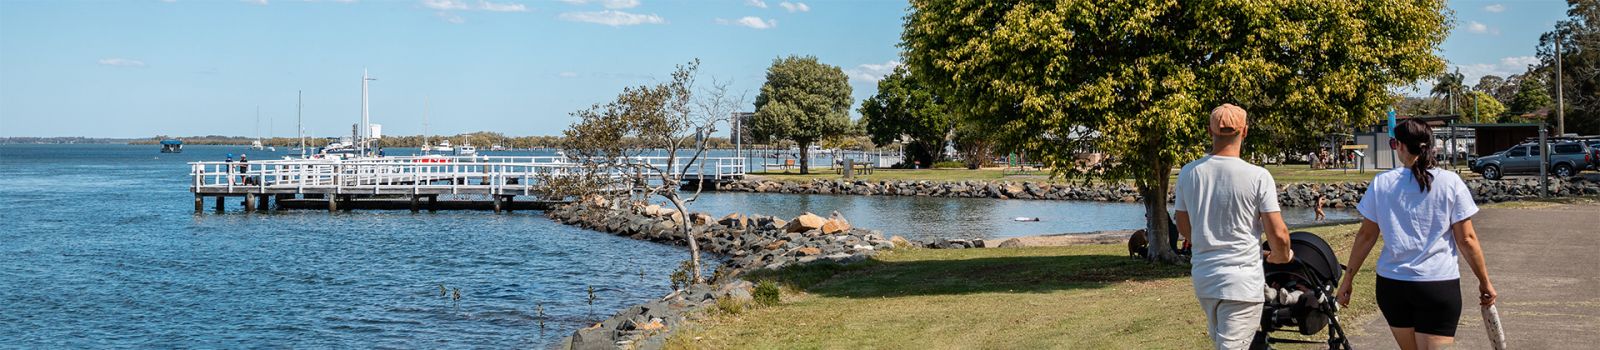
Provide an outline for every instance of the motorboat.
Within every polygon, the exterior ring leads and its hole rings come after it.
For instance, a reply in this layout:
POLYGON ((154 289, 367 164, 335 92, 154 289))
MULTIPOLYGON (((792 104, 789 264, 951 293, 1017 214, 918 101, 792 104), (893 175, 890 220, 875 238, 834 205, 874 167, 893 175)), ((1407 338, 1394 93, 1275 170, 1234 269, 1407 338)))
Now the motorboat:
POLYGON ((430 152, 453 153, 457 152, 456 148, 452 146, 448 140, 442 140, 436 145, 426 145, 426 144, 421 147, 421 151, 425 153, 430 152))
POLYGON ((160 153, 181 153, 183 144, 182 141, 175 139, 167 139, 159 142, 162 147, 160 153))
POLYGON ((458 156, 472 156, 477 154, 476 148, 470 144, 463 144, 455 149, 454 154, 458 156))

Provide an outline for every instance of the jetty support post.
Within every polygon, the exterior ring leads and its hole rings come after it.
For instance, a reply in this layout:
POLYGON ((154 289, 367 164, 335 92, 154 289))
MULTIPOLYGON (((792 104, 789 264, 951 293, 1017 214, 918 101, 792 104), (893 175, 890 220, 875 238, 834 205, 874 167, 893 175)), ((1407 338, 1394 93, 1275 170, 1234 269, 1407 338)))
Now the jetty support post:
POLYGON ((494 213, 501 213, 502 209, 502 196, 498 195, 492 195, 492 204, 494 213))
POLYGON ((219 195, 215 197, 215 211, 219 213, 224 212, 225 208, 225 200, 226 196, 219 195))
POLYGON ((430 212, 437 212, 437 199, 438 195, 428 195, 428 203, 427 205, 430 212))
POLYGON ((271 200, 273 196, 264 194, 262 195, 257 195, 257 201, 256 210, 259 212, 267 212, 270 208, 271 200))
POLYGON ((503 200, 505 212, 509 214, 512 212, 513 208, 514 195, 506 195, 503 200))
POLYGON ((338 205, 337 196, 333 195, 325 195, 324 198, 327 203, 327 208, 330 213, 336 212, 338 209, 338 205))
POLYGON ((202 213, 204 208, 204 196, 199 193, 195 194, 194 203, 195 213, 202 213))
POLYGON ((246 193, 243 203, 245 213, 253 212, 255 207, 254 207, 256 200, 256 195, 252 193, 246 193))
POLYGON ((412 213, 419 213, 419 199, 417 195, 411 195, 409 203, 409 208, 412 213))

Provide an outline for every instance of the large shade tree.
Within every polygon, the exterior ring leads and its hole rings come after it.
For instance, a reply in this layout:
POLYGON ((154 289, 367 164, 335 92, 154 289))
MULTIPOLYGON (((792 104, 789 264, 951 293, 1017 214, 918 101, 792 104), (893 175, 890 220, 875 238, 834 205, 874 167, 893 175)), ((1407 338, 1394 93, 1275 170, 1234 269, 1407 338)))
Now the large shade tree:
POLYGON ((1234 103, 1249 110, 1252 124, 1247 153, 1271 152, 1275 146, 1261 140, 1320 137, 1326 133, 1374 123, 1392 101, 1389 89, 1443 72, 1444 62, 1434 54, 1446 35, 1449 21, 1443 0, 1356 2, 1311 0, 1257 1, 1098 0, 1041 2, 972 0, 911 0, 912 12, 906 16, 902 45, 909 65, 977 124, 988 129, 1005 148, 1025 151, 1063 177, 1135 181, 1148 211, 1151 258, 1171 262, 1178 260, 1166 243, 1170 173, 1175 166, 1201 156, 1211 143, 1204 126, 1208 110, 1223 103, 1234 103), (1089 170, 1071 166, 1076 155, 1090 149, 1111 157, 1107 164, 1089 170))
POLYGON ((944 148, 944 143, 955 126, 954 119, 931 89, 925 87, 902 65, 878 82, 878 91, 864 101, 859 109, 865 129, 875 145, 882 146, 901 141, 905 145, 908 156, 924 166, 930 166, 937 161, 944 148))
POLYGON ((768 70, 765 83, 755 101, 756 113, 752 119, 750 128, 754 138, 760 140, 787 139, 797 143, 800 151, 800 173, 809 173, 809 146, 824 138, 837 136, 847 131, 850 122, 848 112, 853 103, 848 77, 839 67, 821 63, 815 56, 791 56, 774 60, 768 70))
MULTIPOLYGON (((1555 43, 1558 37, 1561 41, 1561 76, 1560 83, 1563 87, 1562 98, 1565 102, 1566 133, 1600 134, 1600 0, 1568 0, 1568 18, 1557 23, 1555 29, 1541 35, 1537 52, 1548 78, 1545 82, 1550 85, 1550 93, 1554 96, 1555 72, 1555 43)), ((1548 115, 1551 125, 1556 125, 1557 113, 1553 112, 1548 115)))

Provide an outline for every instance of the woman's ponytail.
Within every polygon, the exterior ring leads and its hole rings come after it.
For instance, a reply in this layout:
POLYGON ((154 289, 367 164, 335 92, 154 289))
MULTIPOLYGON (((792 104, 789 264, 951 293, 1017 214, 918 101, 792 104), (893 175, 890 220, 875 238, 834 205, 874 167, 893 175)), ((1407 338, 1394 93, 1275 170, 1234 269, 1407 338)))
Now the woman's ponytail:
POLYGON ((1412 120, 1406 120, 1395 126, 1395 138, 1405 148, 1407 152, 1417 156, 1416 160, 1411 164, 1410 169, 1422 192, 1429 192, 1433 176, 1428 170, 1434 167, 1433 149, 1431 144, 1432 138, 1431 128, 1423 122, 1412 120))

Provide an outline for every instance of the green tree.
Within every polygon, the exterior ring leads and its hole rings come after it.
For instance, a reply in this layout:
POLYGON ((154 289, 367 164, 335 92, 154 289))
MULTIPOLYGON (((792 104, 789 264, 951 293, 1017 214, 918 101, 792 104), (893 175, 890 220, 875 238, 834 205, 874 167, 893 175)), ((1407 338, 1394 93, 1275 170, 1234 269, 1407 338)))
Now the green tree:
POLYGON ((1482 91, 1473 91, 1468 93, 1467 105, 1463 106, 1462 120, 1465 122, 1484 123, 1495 123, 1499 121, 1502 114, 1508 109, 1491 95, 1482 91))
POLYGON ((1467 90, 1464 84, 1464 76, 1460 73, 1458 68, 1455 72, 1443 74, 1437 77, 1430 91, 1430 94, 1445 101, 1449 113, 1456 114, 1461 101, 1460 96, 1467 90))
POLYGON ((893 72, 879 81, 877 93, 863 101, 859 109, 864 126, 874 145, 883 146, 899 141, 904 143, 909 156, 924 166, 929 166, 938 161, 944 144, 955 124, 954 120, 931 90, 922 85, 904 66, 895 68, 893 72))
POLYGON ((1538 79, 1530 77, 1524 77, 1518 86, 1518 90, 1506 107, 1509 113, 1519 116, 1535 113, 1545 108, 1553 106, 1553 100, 1550 94, 1545 87, 1546 83, 1538 79))
POLYGON ((1178 260, 1166 243, 1169 173, 1176 164, 1199 157, 1211 143, 1204 130, 1207 111, 1225 102, 1247 108, 1252 122, 1247 152, 1271 154, 1276 146, 1262 140, 1311 138, 1375 122, 1393 99, 1389 89, 1441 73, 1445 63, 1434 54, 1446 35, 1449 18, 1442 0, 1359 2, 1310 0, 1252 1, 1105 0, 1101 1, 1003 2, 980 0, 912 0, 902 39, 908 65, 978 125, 988 130, 1003 149, 1023 151, 1064 177, 1120 181, 1132 178, 1144 199, 1152 258, 1169 262, 1178 260), (1071 165, 1081 152, 1100 152, 1110 157, 1103 166, 1085 170, 1071 165))
MULTIPOLYGON (((1537 53, 1546 72, 1548 90, 1554 97, 1554 61, 1556 54, 1554 45, 1559 36, 1561 43, 1561 83, 1563 87, 1562 96, 1565 103, 1566 133, 1600 134, 1600 1, 1590 0, 1568 0, 1568 19, 1559 21, 1553 30, 1541 35, 1537 53)), ((1552 111, 1548 116, 1550 125, 1555 125, 1556 113, 1552 111)))
POLYGON ((809 146, 821 139, 837 136, 848 129, 849 121, 848 111, 853 103, 847 75, 838 67, 821 63, 813 56, 791 56, 774 60, 767 72, 766 80, 755 100, 756 113, 751 121, 751 130, 754 138, 760 140, 787 139, 797 143, 800 150, 800 173, 809 174, 809 146))

